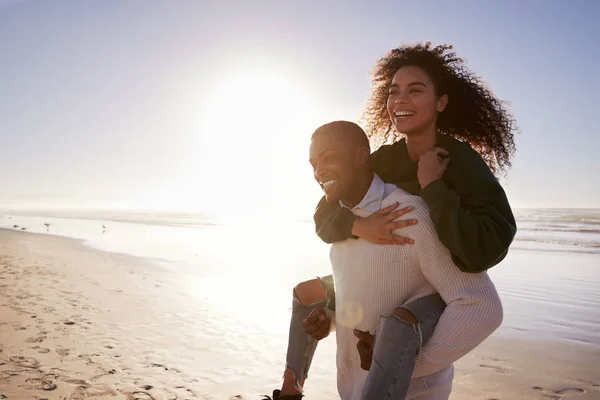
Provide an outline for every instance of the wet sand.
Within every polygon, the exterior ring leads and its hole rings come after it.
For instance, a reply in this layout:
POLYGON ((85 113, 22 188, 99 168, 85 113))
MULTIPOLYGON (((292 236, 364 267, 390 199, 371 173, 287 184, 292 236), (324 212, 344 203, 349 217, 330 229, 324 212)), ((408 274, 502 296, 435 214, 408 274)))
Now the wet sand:
MULTIPOLYGON (((259 399, 261 393, 269 393, 279 382, 283 365, 286 325, 274 331, 273 338, 248 324, 239 329, 238 320, 222 312, 211 299, 188 295, 185 275, 164 269, 145 259, 93 250, 72 239, 0 230, 0 398, 12 400, 47 399, 228 399, 232 398, 259 399)), ((600 353, 597 344, 574 340, 539 340, 534 334, 529 338, 494 335, 478 348, 457 363, 452 399, 600 399, 600 353)), ((307 399, 336 399, 335 384, 330 375, 320 380, 319 373, 335 364, 328 359, 326 367, 318 365, 332 353, 330 345, 322 347, 314 362, 313 377, 307 384, 307 399)))

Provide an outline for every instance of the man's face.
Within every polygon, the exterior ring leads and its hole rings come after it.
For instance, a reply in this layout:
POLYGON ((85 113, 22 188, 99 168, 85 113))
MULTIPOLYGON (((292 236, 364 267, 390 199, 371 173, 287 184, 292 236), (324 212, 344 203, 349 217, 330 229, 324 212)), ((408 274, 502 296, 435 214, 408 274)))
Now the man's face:
POLYGON ((362 168, 360 152, 362 150, 356 146, 344 141, 340 135, 324 133, 316 136, 311 142, 310 151, 310 162, 313 169, 315 179, 323 189, 327 202, 331 203, 342 200, 353 186, 353 182, 356 178, 359 169, 362 168))

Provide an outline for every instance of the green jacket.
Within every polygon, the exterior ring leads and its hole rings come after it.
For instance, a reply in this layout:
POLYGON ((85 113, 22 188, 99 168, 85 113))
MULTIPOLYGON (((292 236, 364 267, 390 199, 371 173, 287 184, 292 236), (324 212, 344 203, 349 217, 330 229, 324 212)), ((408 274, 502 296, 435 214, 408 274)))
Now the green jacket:
MULTIPOLYGON (((517 231, 516 223, 505 192, 481 156, 466 142, 462 142, 445 135, 439 135, 437 145, 450 153, 450 164, 442 179, 435 181, 422 190, 417 178, 417 163, 409 158, 404 138, 391 145, 384 145, 371 155, 374 170, 385 182, 394 184, 412 194, 421 196, 429 206, 432 220, 440 241, 451 251, 453 261, 461 271, 473 273, 482 272, 494 266, 504 259, 517 231)), ((327 244, 355 237, 351 232, 353 223, 356 218, 349 210, 341 208, 338 203, 330 204, 322 198, 314 214, 317 234, 327 244)))

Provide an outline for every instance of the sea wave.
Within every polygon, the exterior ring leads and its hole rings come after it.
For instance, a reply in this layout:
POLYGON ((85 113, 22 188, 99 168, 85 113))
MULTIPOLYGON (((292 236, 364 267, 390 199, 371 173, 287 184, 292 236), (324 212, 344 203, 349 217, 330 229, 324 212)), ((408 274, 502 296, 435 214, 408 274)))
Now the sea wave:
POLYGON ((585 242, 574 240, 553 239, 549 239, 529 237, 516 237, 515 241, 540 243, 544 243, 560 245, 575 246, 585 248, 596 249, 600 249, 600 242, 585 242))

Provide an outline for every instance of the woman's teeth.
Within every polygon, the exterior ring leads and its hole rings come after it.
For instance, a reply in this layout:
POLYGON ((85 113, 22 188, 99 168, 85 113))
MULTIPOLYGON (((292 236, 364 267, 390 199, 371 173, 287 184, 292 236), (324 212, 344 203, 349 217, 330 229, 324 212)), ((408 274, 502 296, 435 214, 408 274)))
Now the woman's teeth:
POLYGON ((408 117, 414 115, 414 112, 406 111, 399 111, 394 113, 395 117, 408 117))

